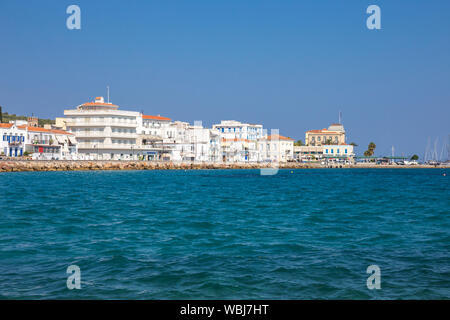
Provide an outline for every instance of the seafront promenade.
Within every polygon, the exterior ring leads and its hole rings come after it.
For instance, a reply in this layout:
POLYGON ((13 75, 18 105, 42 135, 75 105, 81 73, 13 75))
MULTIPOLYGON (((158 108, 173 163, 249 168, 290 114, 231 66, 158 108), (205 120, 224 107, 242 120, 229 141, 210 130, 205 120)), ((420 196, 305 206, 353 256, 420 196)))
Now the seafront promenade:
MULTIPOLYGON (((251 169, 268 168, 273 166, 273 164, 265 163, 229 163, 195 162, 179 162, 131 161, 48 161, 25 160, 20 160, 16 161, 0 161, 0 172, 16 172, 39 171, 76 171, 99 170, 192 170, 215 169, 251 169)), ((319 163, 306 163, 289 162, 277 164, 280 169, 325 168, 386 168, 394 169, 415 168, 448 168, 448 166, 416 165, 380 165, 368 163, 360 164, 348 165, 323 165, 319 163)))

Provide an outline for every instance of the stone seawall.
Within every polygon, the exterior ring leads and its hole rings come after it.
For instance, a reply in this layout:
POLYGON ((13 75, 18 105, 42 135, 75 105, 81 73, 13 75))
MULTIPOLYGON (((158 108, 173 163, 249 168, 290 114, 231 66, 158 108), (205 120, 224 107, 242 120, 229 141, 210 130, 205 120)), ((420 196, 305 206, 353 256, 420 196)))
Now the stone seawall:
MULTIPOLYGON (((270 164, 242 163, 193 163, 187 162, 183 163, 165 162, 129 161, 35 161, 29 160, 27 161, 0 161, 0 172, 15 172, 38 171, 75 171, 98 170, 181 170, 222 169, 251 169, 268 168, 270 164)), ((356 165, 335 165, 332 167, 353 168, 423 168, 435 168, 434 166, 424 165, 405 166, 391 165, 360 164, 356 165)), ((317 163, 282 163, 278 167, 282 169, 321 168, 326 167, 317 163)))
MULTIPOLYGON (((183 163, 165 162, 128 161, 37 161, 30 160, 26 161, 0 161, 0 172, 15 172, 38 171, 73 171, 96 170, 186 170, 191 169, 195 170, 208 169, 251 169, 266 168, 271 167, 267 164, 237 163, 193 163, 187 162, 183 163)), ((291 163, 287 164, 280 164, 280 168, 319 168, 320 164, 310 164, 291 163)))

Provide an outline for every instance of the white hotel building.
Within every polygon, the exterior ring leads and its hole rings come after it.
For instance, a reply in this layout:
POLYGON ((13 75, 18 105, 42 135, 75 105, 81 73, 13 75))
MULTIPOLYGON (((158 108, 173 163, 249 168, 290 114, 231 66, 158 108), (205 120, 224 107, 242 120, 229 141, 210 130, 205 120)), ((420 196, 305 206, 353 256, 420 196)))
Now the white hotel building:
POLYGON ((138 135, 137 130, 141 114, 138 112, 118 110, 118 106, 111 103, 105 103, 103 97, 97 97, 94 102, 89 102, 79 105, 76 109, 63 111, 66 118, 66 127, 70 132, 74 133, 78 142, 78 151, 80 159, 102 160, 137 159, 137 145, 138 135))

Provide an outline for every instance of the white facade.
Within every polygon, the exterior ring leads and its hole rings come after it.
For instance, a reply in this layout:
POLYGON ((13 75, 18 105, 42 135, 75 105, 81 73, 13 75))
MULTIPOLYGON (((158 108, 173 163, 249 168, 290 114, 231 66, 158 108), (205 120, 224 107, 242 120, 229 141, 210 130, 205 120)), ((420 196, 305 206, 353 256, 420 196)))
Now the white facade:
POLYGON ((276 162, 283 162, 292 161, 294 158, 294 140, 290 138, 279 135, 271 135, 266 138, 263 138, 258 141, 258 149, 261 161, 276 162))
POLYGON ((138 126, 137 130, 138 134, 138 147, 141 158, 145 160, 166 160, 170 157, 169 152, 165 147, 163 143, 164 139, 172 139, 175 134, 171 124, 172 124, 171 119, 166 117, 145 115, 141 115, 138 119, 138 126))
POLYGON ((77 153, 77 144, 75 136, 71 133, 62 130, 58 130, 35 127, 25 126, 27 134, 26 151, 30 153, 33 159, 40 160, 78 160, 77 153))
POLYGON ((26 137, 26 130, 20 128, 14 123, 0 123, 0 155, 8 157, 17 157, 22 156, 25 151, 26 137))
POLYGON ((213 125, 213 129, 217 130, 220 136, 222 161, 227 162, 255 162, 260 161, 259 152, 257 148, 258 139, 264 138, 266 136, 263 130, 263 126, 259 124, 247 124, 232 120, 225 120, 218 124, 213 125))
POLYGON ((0 126, 0 134, 1 138, 0 145, 0 152, 3 156, 12 157, 18 157, 23 156, 26 152, 32 155, 33 159, 52 160, 68 160, 77 159, 77 145, 75 137, 70 133, 60 130, 56 130, 37 127, 31 127, 24 124, 18 125, 14 123, 5 124, 3 122, 0 126))
POLYGON ((353 145, 342 144, 338 145, 331 145, 309 146, 298 146, 294 147, 294 156, 296 160, 301 161, 316 161, 326 159, 335 160, 340 159, 344 160, 349 160, 353 161, 354 155, 355 157, 353 145))
POLYGON ((353 149, 353 145, 341 144, 343 145, 324 145, 322 146, 323 150, 323 156, 331 158, 336 157, 352 157, 354 156, 353 149))
POLYGON ((166 131, 170 133, 170 137, 164 139, 163 143, 166 150, 170 150, 170 158, 174 161, 189 161, 212 162, 217 162, 220 158, 220 151, 219 134, 217 130, 205 128, 199 122, 192 125, 186 122, 175 121, 166 131))
POLYGON ((137 130, 141 114, 138 112, 118 110, 118 106, 110 103, 105 103, 103 97, 97 97, 94 102, 85 103, 72 110, 65 110, 66 122, 67 129, 75 135, 78 142, 78 150, 80 159, 101 160, 117 160, 138 159, 137 142, 138 137, 137 130))

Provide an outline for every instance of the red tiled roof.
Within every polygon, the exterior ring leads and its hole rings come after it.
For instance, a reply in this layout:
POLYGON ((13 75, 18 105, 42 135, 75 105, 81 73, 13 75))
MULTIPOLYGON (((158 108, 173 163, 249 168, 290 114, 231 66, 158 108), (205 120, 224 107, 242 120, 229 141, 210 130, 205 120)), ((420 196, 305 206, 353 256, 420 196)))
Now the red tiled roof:
POLYGON ((158 116, 146 115, 142 115, 143 120, 144 119, 155 120, 163 120, 170 121, 171 119, 166 117, 158 116))
POLYGON ((0 128, 10 128, 14 125, 13 124, 9 123, 0 123, 0 128))
POLYGON ((40 127, 35 127, 23 125, 18 127, 20 129, 27 129, 28 131, 37 132, 45 132, 59 134, 68 135, 72 135, 74 134, 63 130, 51 129, 47 129, 40 127))
POLYGON ((272 140, 272 136, 274 137, 274 139, 282 140, 293 141, 294 141, 294 139, 280 135, 270 135, 267 139, 270 140, 272 140))

